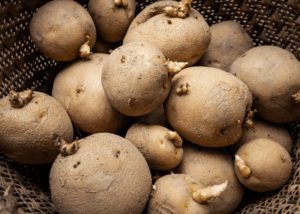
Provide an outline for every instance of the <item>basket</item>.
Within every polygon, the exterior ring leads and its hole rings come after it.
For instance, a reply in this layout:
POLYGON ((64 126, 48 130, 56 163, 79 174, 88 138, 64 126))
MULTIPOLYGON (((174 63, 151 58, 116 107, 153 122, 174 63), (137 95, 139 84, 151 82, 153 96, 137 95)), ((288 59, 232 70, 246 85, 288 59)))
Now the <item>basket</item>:
MULTIPOLYGON (((49 93, 54 76, 65 65, 48 59, 38 52, 31 40, 29 34, 29 24, 32 16, 38 7, 48 1, 42 0, 0 0, 0 98, 6 95, 10 89, 19 90, 29 88, 49 93)), ((296 0, 215 0, 194 0, 193 5, 205 18, 210 25, 225 20, 234 20, 238 22, 246 29, 253 39, 255 45, 276 45, 289 50, 299 59, 300 55, 300 2, 296 0)), ((55 213, 55 209, 51 201, 49 192, 48 177, 50 166, 30 166, 18 164, 0 155, 0 198, 9 185, 13 184, 14 190, 13 195, 17 202, 20 213, 55 213)), ((294 144, 292 153, 293 165, 293 171, 289 181, 282 189, 274 192, 256 195, 247 199, 239 208, 237 213, 300 213, 300 122, 287 125, 294 139, 294 144)), ((154 0, 137 0, 138 12, 154 0)), ((80 1, 81 4, 86 5, 87 1, 80 1)))

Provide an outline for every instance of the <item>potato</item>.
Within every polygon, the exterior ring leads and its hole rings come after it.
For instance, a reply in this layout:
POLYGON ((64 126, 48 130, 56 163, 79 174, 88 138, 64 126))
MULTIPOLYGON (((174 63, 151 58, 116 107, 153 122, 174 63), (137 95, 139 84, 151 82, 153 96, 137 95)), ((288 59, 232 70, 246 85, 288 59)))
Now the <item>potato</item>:
POLYGON ((179 166, 176 172, 189 175, 194 178, 197 182, 201 183, 205 186, 210 186, 222 183, 225 181, 228 181, 228 186, 222 194, 211 203, 214 208, 213 213, 217 214, 218 213, 222 214, 231 213, 237 208, 243 197, 244 191, 242 186, 239 182, 234 172, 233 161, 230 155, 226 153, 221 150, 211 149, 199 147, 192 145, 185 145, 184 148, 185 153, 182 162, 179 166))
POLYGON ((11 91, 9 95, 0 100, 0 152, 4 154, 9 158, 18 162, 28 164, 41 164, 53 162, 59 152, 56 145, 58 138, 62 138, 67 141, 73 141, 73 129, 71 121, 67 113, 61 105, 53 98, 44 93, 30 90, 27 90, 22 92, 18 92, 11 91))
POLYGON ((169 213, 188 214, 207 214, 214 213, 214 206, 212 205, 219 196, 227 187, 227 181, 221 184, 216 185, 208 187, 196 181, 191 177, 187 175, 181 174, 170 174, 172 175, 167 175, 160 178, 155 182, 151 196, 149 201, 148 210, 148 214, 165 214, 169 213))
POLYGON ((257 110, 260 117, 270 122, 279 123, 289 123, 300 119, 300 63, 293 54, 279 47, 269 46, 259 46, 251 49, 242 55, 231 64, 230 72, 235 75, 248 85, 249 88, 252 93, 254 102, 254 106, 257 110))
POLYGON ((181 161, 183 156, 182 141, 181 137, 177 133, 166 128, 162 126, 156 125, 151 125, 136 123, 129 128, 125 138, 132 142, 139 150, 145 158, 150 168, 154 170, 170 170, 176 167, 181 161))
POLYGON ((132 22, 122 43, 127 43, 135 41, 147 41, 158 46, 166 57, 173 61, 188 62, 190 66, 197 62, 206 50, 210 40, 210 32, 208 24, 197 10, 190 8, 188 11, 187 17, 178 18, 178 14, 166 14, 166 11, 171 11, 180 7, 182 4, 175 1, 159 1, 150 5, 140 12, 132 22))
POLYGON ((259 120, 255 120, 252 128, 244 128, 242 136, 237 143, 232 146, 231 150, 232 150, 235 154, 239 148, 246 143, 258 138, 269 138, 279 143, 280 144, 290 153, 292 148, 292 141, 291 136, 290 136, 288 131, 283 127, 278 125, 267 123, 263 121, 259 120))
POLYGON ((104 90, 111 105, 118 111, 125 115, 132 116, 139 116, 144 115, 152 111, 161 105, 167 97, 169 93, 171 85, 171 79, 170 81, 168 66, 166 66, 167 60, 159 49, 155 46, 146 42, 133 42, 124 45, 114 50, 108 58, 103 68, 102 79, 104 90))
POLYGON ((248 88, 244 83, 234 76, 224 71, 218 69, 207 67, 193 67, 184 69, 172 79, 172 89, 168 98, 165 104, 165 110, 168 121, 173 128, 179 135, 195 144, 207 147, 223 147, 233 144, 238 140, 242 133, 242 127, 246 112, 250 107, 252 102, 251 95, 248 88))
POLYGON ((90 13, 96 25, 97 31, 99 34, 100 38, 106 41, 110 42, 114 42, 121 41, 124 37, 129 26, 131 22, 134 18, 136 7, 136 1, 134 0, 93 0, 89 0, 88 6, 88 10, 90 13))
POLYGON ((166 119, 163 105, 160 105, 160 106, 151 112, 136 119, 136 122, 141 123, 143 123, 151 125, 155 125, 168 126, 168 124, 167 119, 166 119))
POLYGON ((59 61, 71 61, 79 56, 84 57, 90 54, 90 49, 94 46, 96 38, 96 29, 92 19, 88 12, 79 4, 75 1, 71 1, 55 0, 56 1, 51 1, 43 5, 34 15, 30 23, 30 34, 32 39, 38 50, 51 59, 59 61))
POLYGON ((151 178, 150 171, 146 162, 141 153, 127 140, 114 134, 104 133, 97 133, 89 136, 66 146, 73 148, 72 153, 65 153, 63 148, 61 153, 68 156, 59 155, 52 166, 50 174, 50 187, 52 200, 59 213, 64 214, 79 214, 86 213, 90 214, 97 213, 125 213, 140 214, 143 210, 147 202, 151 189, 151 178))
POLYGON ((231 21, 225 21, 215 24, 210 27, 211 35, 211 39, 208 47, 206 51, 203 56, 197 64, 205 66, 218 68, 227 71, 229 71, 230 66, 233 62, 238 57, 248 50, 253 47, 253 43, 251 38, 238 22, 231 21))
POLYGON ((119 44, 117 43, 112 43, 106 42, 102 40, 98 39, 95 44, 92 50, 95 53, 104 53, 108 54, 113 50, 119 46, 119 44))
POLYGON ((272 191, 278 189, 284 185, 288 180, 291 174, 292 166, 291 158, 288 152, 278 143, 270 139, 266 138, 259 138, 242 145, 238 151, 235 156, 235 172, 238 178, 242 184, 253 191, 262 192, 272 191))
POLYGON ((122 128, 126 121, 126 118, 118 112, 112 108, 107 99, 102 86, 101 77, 103 66, 109 55, 105 54, 94 54, 89 56, 87 60, 80 60, 71 64, 62 70, 56 77, 54 81, 52 92, 53 97, 57 99, 67 111, 76 127, 88 133, 109 132, 115 132, 122 128))

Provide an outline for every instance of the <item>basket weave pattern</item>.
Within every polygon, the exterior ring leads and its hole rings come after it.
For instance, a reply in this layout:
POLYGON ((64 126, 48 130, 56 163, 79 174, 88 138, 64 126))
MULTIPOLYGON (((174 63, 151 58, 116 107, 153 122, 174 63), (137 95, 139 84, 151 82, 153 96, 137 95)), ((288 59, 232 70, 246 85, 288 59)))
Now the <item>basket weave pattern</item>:
MULTIPOLYGON (((0 0, 0 98, 7 94, 10 89, 19 90, 29 88, 46 92, 50 91, 53 78, 63 65, 48 59, 39 53, 31 41, 29 34, 29 24, 32 16, 36 9, 48 1, 42 0, 0 0)), ((232 0, 194 0, 193 5, 205 18, 210 25, 225 20, 236 20, 246 29, 253 39, 255 45, 276 45, 288 49, 300 60, 300 2, 296 0, 246 0, 242 1, 232 0)), ((17 164, 0 155, 0 197, 10 184, 14 184, 14 195, 18 202, 19 207, 26 213, 56 213, 50 199, 50 195, 47 189, 47 175, 49 171, 49 166, 35 167, 17 164)), ((276 192, 264 194, 240 208, 239 213, 293 213, 300 212, 300 123, 296 123, 289 126, 294 139, 294 143, 292 155, 293 159, 293 172, 288 184, 276 192)), ((154 0, 137 0, 138 12, 154 0)), ((79 1, 84 5, 88 1, 79 1)))

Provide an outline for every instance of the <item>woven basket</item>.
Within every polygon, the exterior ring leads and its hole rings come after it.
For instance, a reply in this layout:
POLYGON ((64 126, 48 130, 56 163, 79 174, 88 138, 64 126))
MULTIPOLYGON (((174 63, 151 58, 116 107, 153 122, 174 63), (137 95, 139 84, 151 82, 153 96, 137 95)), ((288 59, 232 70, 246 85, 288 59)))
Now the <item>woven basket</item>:
MULTIPOLYGON (((29 24, 34 11, 47 1, 39 0, 0 0, 0 98, 7 94, 10 89, 18 90, 30 88, 46 92, 50 91, 53 78, 58 71, 62 68, 63 64, 52 61, 40 54, 32 43, 29 34, 29 24)), ((210 25, 225 20, 236 20, 247 30, 252 37, 255 45, 272 44, 288 49, 299 59, 300 55, 300 2, 296 0, 244 0, 239 1, 233 0, 195 0, 193 4, 194 8, 198 9, 210 25)), ((50 199, 48 184, 48 177, 50 166, 28 166, 15 163, 0 155, 0 197, 10 184, 14 184, 14 195, 21 210, 26 213, 55 213, 55 209, 50 199)), ((288 184, 278 191, 247 198, 237 213, 300 213, 300 122, 287 125, 294 139, 294 143, 292 155, 293 159, 293 172, 288 184)), ((154 1, 152 0, 139 0, 138 5, 138 11, 154 1)), ((88 1, 80 1, 84 6, 88 1)))

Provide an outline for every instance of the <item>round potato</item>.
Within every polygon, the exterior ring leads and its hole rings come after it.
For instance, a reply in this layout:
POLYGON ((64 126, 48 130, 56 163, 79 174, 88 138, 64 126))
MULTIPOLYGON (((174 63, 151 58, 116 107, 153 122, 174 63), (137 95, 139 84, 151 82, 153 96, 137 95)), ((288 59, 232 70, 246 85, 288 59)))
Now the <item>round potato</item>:
POLYGON ((145 158, 150 168, 154 170, 170 170, 176 167, 181 161, 183 156, 182 141, 181 137, 177 133, 170 130, 164 127, 156 125, 151 125, 136 123, 129 128, 125 138, 132 142, 139 150, 145 158))
POLYGON ((188 62, 190 66, 196 63, 204 53, 210 41, 210 31, 208 25, 202 16, 197 10, 190 8, 186 17, 178 18, 178 15, 174 14, 174 16, 170 14, 166 14, 166 9, 171 8, 177 8, 180 3, 173 1, 159 1, 150 5, 140 12, 132 22, 122 43, 127 43, 137 41, 146 41, 158 46, 166 57, 173 61, 188 62))
POLYGON ((288 180, 290 176, 292 168, 292 163, 291 158, 288 152, 278 143, 270 139, 266 138, 259 138, 242 145, 238 151, 235 156, 235 171, 238 178, 242 184, 253 191, 262 192, 272 191, 278 189, 284 185, 288 180))
POLYGON ((227 181, 221 184, 216 185, 207 187, 200 183, 195 181, 192 177, 182 174, 172 174, 161 177, 157 180, 153 186, 153 190, 149 201, 148 210, 148 214, 164 214, 168 213, 193 214, 207 214, 214 213, 214 208, 213 201, 217 199, 222 192, 227 188, 227 181))
POLYGON ((235 75, 247 84, 253 96, 253 105, 258 112, 257 113, 260 117, 270 122, 279 123, 289 123, 300 119, 300 64, 296 57, 288 51, 279 47, 269 46, 259 46, 251 49, 242 55, 231 64, 230 72, 235 75))
POLYGON ((205 186, 211 186, 216 185, 228 180, 228 185, 224 192, 223 192, 211 203, 214 208, 213 213, 217 214, 221 214, 232 213, 238 206, 243 198, 244 190, 242 186, 239 182, 234 172, 233 160, 230 155, 220 150, 204 148, 193 145, 184 145, 184 157, 176 172, 189 175, 194 178, 197 182, 201 183, 205 186))
POLYGON ((51 1, 43 5, 34 15, 30 24, 30 34, 34 43, 41 52, 51 59, 59 61, 71 61, 75 59, 79 56, 84 57, 90 54, 90 49, 94 46, 96 38, 96 29, 93 20, 85 8, 75 1, 71 1, 55 0, 56 1, 51 1))
POLYGON ((101 39, 110 42, 114 42, 121 41, 124 37, 129 26, 131 22, 134 18, 136 7, 136 1, 134 0, 89 0, 88 9, 95 23, 98 32, 101 39))
POLYGON ((244 128, 242 136, 237 143, 232 146, 231 151, 235 154, 239 148, 246 143, 258 138, 269 138, 279 143, 280 144, 290 153, 292 148, 292 140, 290 135, 288 131, 283 127, 278 125, 267 123, 263 121, 259 120, 255 120, 252 128, 244 128))
POLYGON ((69 156, 59 155, 52 166, 50 174, 50 189, 53 202, 58 212, 62 214, 103 213, 124 213, 141 214, 147 202, 151 189, 151 178, 150 171, 146 162, 141 153, 127 140, 114 134, 104 133, 91 135, 78 141, 73 142, 71 146, 74 149, 72 153, 64 153, 69 156))
POLYGON ((104 90, 111 105, 118 111, 125 115, 132 116, 140 116, 148 113, 152 111, 162 104, 167 97, 169 93, 171 85, 171 81, 169 77, 167 66, 165 67, 166 59, 162 53, 157 47, 145 42, 132 42, 124 45, 114 50, 108 58, 103 68, 102 79, 104 90))
POLYGON ((208 47, 206 51, 203 56, 197 64, 205 66, 218 68, 229 72, 229 69, 234 60, 248 50, 253 47, 253 43, 251 38, 238 22, 231 21, 225 21, 213 25, 210 27, 211 35, 211 39, 208 47))
POLYGON ((73 63, 61 71, 56 77, 54 81, 52 92, 53 97, 57 99, 67 111, 76 127, 88 133, 109 132, 115 132, 122 128, 126 121, 125 117, 111 107, 104 92, 101 80, 102 68, 109 55, 105 54, 94 54, 89 56, 87 60, 81 60, 73 63))
POLYGON ((73 140, 73 129, 71 121, 67 113, 64 109, 55 99, 44 93, 35 91, 28 90, 19 93, 11 91, 9 95, 0 100, 0 152, 5 154, 9 158, 18 162, 28 164, 41 164, 53 162, 58 154, 58 149, 56 145, 58 139, 61 138, 69 142, 73 140))
POLYGON ((165 110, 168 121, 173 128, 184 138, 195 144, 207 147, 224 147, 235 143, 240 137, 242 133, 242 125, 247 111, 250 107, 252 102, 251 95, 247 86, 237 78, 229 73, 218 69, 207 67, 193 67, 184 69, 172 79, 172 90, 165 104, 165 110))

